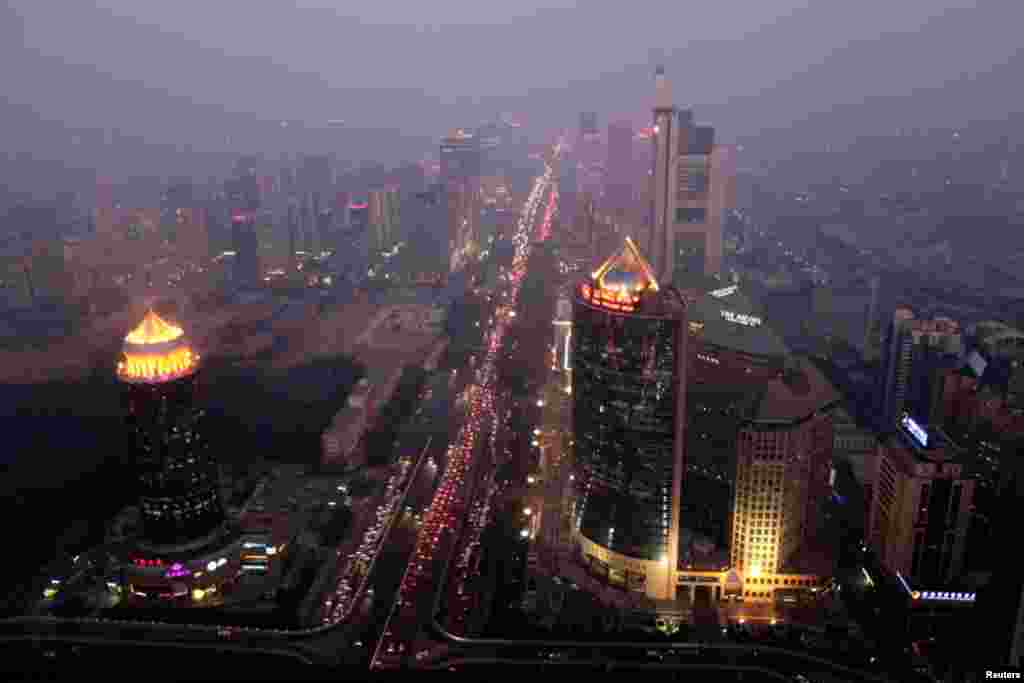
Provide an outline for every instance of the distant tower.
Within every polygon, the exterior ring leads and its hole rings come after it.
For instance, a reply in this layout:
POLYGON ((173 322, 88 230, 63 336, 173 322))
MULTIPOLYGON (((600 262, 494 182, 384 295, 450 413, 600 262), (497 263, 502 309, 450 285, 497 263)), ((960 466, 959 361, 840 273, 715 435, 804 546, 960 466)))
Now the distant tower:
POLYGON ((878 300, 880 285, 880 277, 874 274, 870 279, 869 283, 870 291, 870 298, 866 313, 863 353, 866 359, 874 356, 874 350, 876 346, 875 329, 876 329, 878 310, 878 300))
POLYGON ((191 348, 181 328, 167 323, 150 310, 140 324, 125 337, 121 359, 117 366, 117 376, 125 387, 128 421, 134 435, 138 456, 143 545, 160 548, 190 544, 217 533, 225 518, 219 490, 218 468, 200 427, 203 411, 196 406, 197 378, 200 357, 191 348))
POLYGON ((715 131, 711 126, 694 126, 692 111, 677 110, 672 103, 671 89, 663 68, 659 66, 655 74, 655 90, 653 140, 654 148, 654 168, 651 176, 653 204, 652 220, 646 249, 660 282, 673 282, 679 273, 687 271, 717 277, 721 271, 723 213, 733 202, 734 161, 731 147, 715 144, 715 131))

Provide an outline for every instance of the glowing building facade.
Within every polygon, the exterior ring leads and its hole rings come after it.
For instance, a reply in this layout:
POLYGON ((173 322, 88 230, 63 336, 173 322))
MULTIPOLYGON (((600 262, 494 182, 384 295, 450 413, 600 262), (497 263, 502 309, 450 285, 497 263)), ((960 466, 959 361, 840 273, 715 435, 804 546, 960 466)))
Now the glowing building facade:
POLYGON ((662 290, 635 244, 628 237, 622 250, 593 273, 590 280, 579 285, 574 299, 571 344, 573 419, 576 464, 574 525, 576 540, 584 559, 608 579, 655 597, 673 597, 675 560, 678 554, 680 488, 682 479, 685 408, 686 333, 684 304, 673 289, 662 290))
POLYGON ((171 547, 194 542, 215 533, 224 521, 224 511, 219 495, 218 469, 200 427, 204 411, 196 407, 197 375, 200 358, 190 346, 181 328, 167 323, 150 310, 138 327, 126 336, 117 370, 118 377, 125 387, 128 418, 139 454, 140 506, 143 543, 153 547, 171 547))

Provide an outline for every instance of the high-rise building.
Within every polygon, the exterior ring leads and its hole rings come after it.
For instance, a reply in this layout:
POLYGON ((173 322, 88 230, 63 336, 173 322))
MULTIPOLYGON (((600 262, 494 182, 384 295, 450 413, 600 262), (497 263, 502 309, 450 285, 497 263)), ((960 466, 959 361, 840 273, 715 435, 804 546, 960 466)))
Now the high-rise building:
POLYGON ((581 135, 582 135, 599 133, 597 112, 581 112, 579 128, 581 135))
POLYGON ((481 153, 479 140, 476 136, 458 128, 441 141, 441 167, 440 180, 445 193, 448 217, 449 271, 460 271, 477 248, 481 203, 481 153))
POLYGON ((658 67, 655 77, 654 135, 653 204, 653 219, 647 241, 646 248, 659 279, 665 282, 675 281, 688 272, 717 276, 721 269, 723 213, 732 203, 734 173, 731 148, 715 143, 714 129, 706 126, 695 126, 691 110, 677 110, 672 102, 671 91, 662 67, 658 67))
POLYGON ((685 306, 674 290, 660 288, 651 269, 632 240, 627 238, 622 250, 609 259, 585 282, 578 286, 574 300, 571 342, 573 414, 576 461, 574 527, 581 554, 597 571, 613 580, 657 598, 672 598, 675 593, 675 564, 679 549, 679 504, 683 473, 686 355, 685 306))
POLYGON ((732 527, 731 566, 746 578, 753 579, 795 568, 793 563, 806 559, 808 552, 798 557, 799 551, 809 551, 817 536, 821 508, 831 493, 829 480, 833 453, 833 426, 829 408, 839 398, 811 367, 768 382, 757 410, 739 431, 732 527))
POLYGON ((601 193, 603 184, 605 155, 602 136, 597 123, 597 114, 593 112, 583 112, 580 116, 580 126, 577 139, 573 153, 577 167, 579 188, 583 191, 589 192, 595 197, 599 197, 601 193))
POLYGON ((455 129, 441 141, 440 154, 440 182, 445 183, 475 179, 479 182, 481 174, 481 153, 480 142, 477 136, 463 129, 455 129))
POLYGON ((609 124, 607 138, 607 160, 605 174, 605 188, 604 205, 606 209, 617 221, 624 222, 633 218, 634 198, 634 189, 638 182, 638 178, 635 173, 633 154, 633 128, 629 122, 621 121, 609 124))
POLYGON ((899 419, 897 431, 879 448, 874 464, 872 503, 868 529, 869 541, 885 567, 902 577, 914 591, 941 589, 960 575, 974 500, 975 480, 964 471, 957 448, 941 431, 919 423, 906 413, 899 419))
POLYGON ((950 318, 938 317, 933 320, 917 319, 911 309, 900 305, 895 311, 887 332, 882 352, 882 369, 878 416, 881 426, 894 425, 904 412, 910 413, 915 419, 927 423, 941 414, 942 387, 940 374, 943 369, 958 363, 963 347, 960 326, 950 318))
POLYGON ((224 522, 224 511, 219 495, 218 469, 201 428, 203 413, 197 402, 199 355, 193 351, 181 328, 166 322, 150 310, 139 325, 126 336, 120 361, 117 366, 117 376, 124 385, 128 419, 139 455, 140 505, 143 544, 157 547, 178 546, 195 542, 216 533, 224 522))
POLYGON ((400 200, 397 188, 373 190, 369 194, 369 214, 368 218, 372 236, 373 248, 379 251, 383 251, 390 248, 397 240, 399 225, 400 200))
POLYGON ((231 222, 231 228, 232 250, 234 254, 232 278, 237 285, 246 286, 253 286, 260 282, 261 265, 260 260, 260 241, 256 213, 252 211, 237 210, 232 213, 231 222))

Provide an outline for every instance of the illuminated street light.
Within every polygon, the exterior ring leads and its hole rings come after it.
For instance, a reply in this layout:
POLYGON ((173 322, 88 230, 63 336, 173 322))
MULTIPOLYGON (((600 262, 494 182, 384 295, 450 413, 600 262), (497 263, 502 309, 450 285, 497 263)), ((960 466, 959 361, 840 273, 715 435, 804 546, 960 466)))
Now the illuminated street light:
POLYGON ((529 517, 532 513, 532 509, 528 507, 523 509, 523 514, 529 517))
POLYGON ((545 404, 543 400, 541 399, 540 398, 537 402, 537 407, 544 407, 545 404))
POLYGON ((527 529, 523 529, 520 533, 520 537, 524 539, 528 538, 529 536, 529 532, 527 529))
POLYGON ((533 434, 538 436, 542 433, 540 429, 539 428, 535 428, 533 431, 533 434))
POLYGON ((531 476, 528 476, 527 479, 527 483, 530 484, 534 484, 536 481, 535 477, 531 476))

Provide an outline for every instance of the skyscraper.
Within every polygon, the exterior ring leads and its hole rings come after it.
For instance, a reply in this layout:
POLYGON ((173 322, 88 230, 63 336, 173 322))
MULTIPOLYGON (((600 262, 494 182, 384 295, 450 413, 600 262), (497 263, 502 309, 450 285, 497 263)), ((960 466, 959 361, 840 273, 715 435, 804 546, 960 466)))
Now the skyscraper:
POLYGON ((607 159, 605 177, 605 199, 604 204, 608 212, 618 221, 627 221, 633 217, 634 188, 638 180, 634 172, 633 147, 633 130, 630 122, 620 121, 609 124, 607 138, 607 159))
POLYGON ((831 493, 829 478, 832 459, 834 432, 829 407, 839 398, 814 370, 808 367, 804 372, 769 381, 755 414, 743 422, 737 441, 737 465, 732 525, 731 566, 747 578, 756 579, 791 568, 799 550, 806 550, 815 540, 821 507, 831 493))
POLYGON ((143 544, 155 547, 173 546, 191 543, 215 533, 224 521, 224 512, 219 496, 219 481, 216 463, 200 428, 203 412, 196 404, 197 376, 200 358, 191 348, 181 328, 167 323, 150 310, 139 325, 126 336, 116 374, 124 385, 128 418, 139 454, 140 502, 143 544))
POLYGON ((897 421, 904 412, 908 412, 917 420, 927 423, 938 413, 941 394, 940 371, 957 361, 962 351, 962 337, 958 323, 948 318, 938 317, 933 320, 918 319, 912 310, 901 305, 895 311, 887 332, 883 351, 879 414, 880 426, 887 429, 897 421))
POLYGON ((891 572, 898 572, 916 591, 943 588, 960 573, 974 499, 975 479, 967 474, 958 457, 958 449, 939 431, 917 423, 910 415, 904 415, 899 421, 899 429, 879 450, 875 463, 873 497, 868 528, 869 541, 878 554, 880 560, 891 572))
POLYGON ((724 210, 731 204, 734 173, 730 148, 715 144, 714 128, 694 125, 692 111, 677 109, 672 102, 671 90, 662 67, 658 67, 655 75, 653 200, 653 219, 646 246, 659 280, 666 282, 678 280, 686 271, 716 276, 721 272, 722 224, 724 210))
POLYGON ((450 272, 461 270, 470 254, 475 250, 479 232, 480 211, 481 155, 479 140, 476 136, 461 129, 457 129, 441 141, 441 169, 440 180, 447 199, 448 215, 448 233, 450 272))
POLYGON ((235 210, 232 214, 231 233, 232 249, 235 253, 233 264, 233 272, 232 276, 235 283, 242 286, 253 286, 260 282, 261 265, 260 260, 259 237, 256 214, 254 211, 235 210))
POLYGON ((579 285, 574 299, 571 344, 573 413, 576 462, 575 533, 583 557, 602 574, 653 597, 670 598, 675 594, 675 569, 679 540, 679 501, 682 478, 685 411, 686 336, 684 303, 672 289, 661 289, 651 269, 629 237, 621 250, 593 273, 590 280, 579 285))

